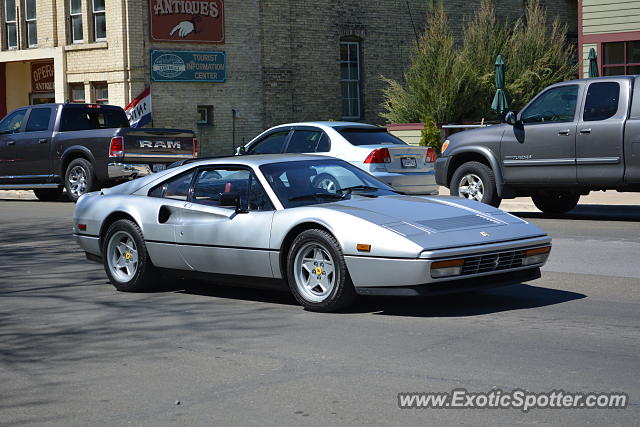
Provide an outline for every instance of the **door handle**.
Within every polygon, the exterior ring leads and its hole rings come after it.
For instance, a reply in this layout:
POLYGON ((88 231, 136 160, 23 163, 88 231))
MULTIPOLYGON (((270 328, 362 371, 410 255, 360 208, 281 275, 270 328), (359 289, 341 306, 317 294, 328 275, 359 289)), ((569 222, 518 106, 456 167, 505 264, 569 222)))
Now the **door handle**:
POLYGON ((570 134, 570 130, 568 129, 564 129, 566 130, 562 130, 558 131, 558 135, 565 136, 571 135, 570 134))
POLYGON ((16 145, 16 142, 12 140, 8 141, 7 143, 8 147, 10 145, 16 145))
POLYGON ((590 134, 591 132, 591 128, 584 128, 586 129, 581 129, 580 132, 582 134, 590 134))
POLYGON ((42 144, 46 144, 48 141, 48 139, 44 138, 43 139, 39 139, 38 142, 38 143, 42 144))

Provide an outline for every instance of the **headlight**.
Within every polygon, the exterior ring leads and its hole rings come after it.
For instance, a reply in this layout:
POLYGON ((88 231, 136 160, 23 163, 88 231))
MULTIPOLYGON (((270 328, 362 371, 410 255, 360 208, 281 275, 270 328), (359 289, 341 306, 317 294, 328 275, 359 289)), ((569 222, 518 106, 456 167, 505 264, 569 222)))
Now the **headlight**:
POLYGON ((524 251, 522 262, 523 266, 539 264, 546 262, 551 249, 550 245, 545 247, 531 249, 524 251))
POLYGON ((448 139, 446 140, 445 140, 443 144, 441 149, 441 153, 444 153, 448 147, 450 142, 448 139))

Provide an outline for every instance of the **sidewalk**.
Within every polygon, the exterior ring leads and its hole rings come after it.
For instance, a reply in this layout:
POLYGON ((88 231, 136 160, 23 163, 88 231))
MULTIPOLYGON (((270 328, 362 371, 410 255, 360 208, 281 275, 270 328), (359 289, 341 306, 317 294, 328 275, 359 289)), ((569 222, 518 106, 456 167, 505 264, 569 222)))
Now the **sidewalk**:
MULTIPOLYGON (((640 206, 640 193, 621 193, 614 191, 603 192, 593 192, 587 196, 582 196, 578 205, 625 205, 640 206)), ((528 212, 540 212, 533 204, 530 197, 522 197, 520 198, 503 200, 499 208, 507 211, 528 212)), ((0 190, 0 200, 37 200, 32 191, 26 190, 0 190)), ((450 195, 449 190, 444 187, 440 187, 440 195, 450 195)))

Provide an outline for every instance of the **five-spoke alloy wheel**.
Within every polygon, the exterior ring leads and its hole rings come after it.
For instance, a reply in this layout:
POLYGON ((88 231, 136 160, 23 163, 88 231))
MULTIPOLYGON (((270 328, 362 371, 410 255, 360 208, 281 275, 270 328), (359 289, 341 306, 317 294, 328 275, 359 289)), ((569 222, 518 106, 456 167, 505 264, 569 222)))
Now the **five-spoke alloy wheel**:
POLYGON ((336 311, 350 304, 355 297, 355 290, 348 273, 341 249, 335 238, 326 231, 318 229, 309 229, 300 233, 294 240, 288 252, 287 265, 287 276, 290 288, 297 301, 308 310, 321 312, 336 311))
POLYGON ((104 235, 102 243, 102 249, 105 271, 111 283, 120 291, 138 292, 148 290, 157 279, 155 270, 149 258, 141 231, 137 224, 128 219, 122 219, 113 223, 104 235))

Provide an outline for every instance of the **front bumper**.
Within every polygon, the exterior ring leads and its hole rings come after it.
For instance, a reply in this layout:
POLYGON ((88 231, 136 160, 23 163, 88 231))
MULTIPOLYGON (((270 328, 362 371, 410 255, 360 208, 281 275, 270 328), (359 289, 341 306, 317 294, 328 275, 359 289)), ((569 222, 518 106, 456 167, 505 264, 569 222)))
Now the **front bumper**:
POLYGON ((512 285, 521 283, 537 279, 541 277, 540 267, 523 270, 495 274, 488 276, 461 279, 413 286, 401 287, 356 287, 355 289, 357 294, 362 295, 394 296, 427 296, 472 291, 512 285))
POLYGON ((109 180, 120 180, 133 179, 149 175, 152 173, 150 166, 146 164, 113 163, 109 163, 107 166, 107 173, 109 180))

